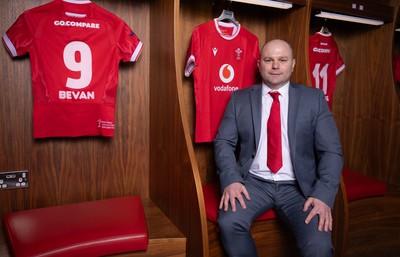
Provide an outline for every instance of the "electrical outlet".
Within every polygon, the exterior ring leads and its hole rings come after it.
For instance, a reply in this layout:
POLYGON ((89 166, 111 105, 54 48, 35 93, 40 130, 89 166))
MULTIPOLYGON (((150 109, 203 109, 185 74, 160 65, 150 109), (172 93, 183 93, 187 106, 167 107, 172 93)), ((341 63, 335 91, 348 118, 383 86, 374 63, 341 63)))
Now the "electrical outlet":
POLYGON ((0 190, 13 189, 20 188, 24 188, 28 187, 28 170, 24 170, 20 171, 0 172, 0 190))

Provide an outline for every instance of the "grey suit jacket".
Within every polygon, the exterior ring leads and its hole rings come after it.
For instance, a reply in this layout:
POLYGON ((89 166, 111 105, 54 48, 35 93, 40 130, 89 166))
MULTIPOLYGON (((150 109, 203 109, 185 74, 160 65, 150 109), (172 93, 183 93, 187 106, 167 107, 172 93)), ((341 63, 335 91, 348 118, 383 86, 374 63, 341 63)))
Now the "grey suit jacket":
MULTIPOLYGON (((326 102, 322 91, 317 89, 298 84, 289 84, 288 134, 291 158, 296 178, 304 195, 308 197, 312 196, 326 203, 332 208, 340 181, 340 177, 343 164, 343 158, 340 140, 335 122, 326 102)), ((260 137, 261 126, 262 84, 257 85, 233 92, 228 103, 216 137, 214 141, 215 159, 222 189, 234 182, 243 182, 243 178, 247 175, 256 153, 260 137)))

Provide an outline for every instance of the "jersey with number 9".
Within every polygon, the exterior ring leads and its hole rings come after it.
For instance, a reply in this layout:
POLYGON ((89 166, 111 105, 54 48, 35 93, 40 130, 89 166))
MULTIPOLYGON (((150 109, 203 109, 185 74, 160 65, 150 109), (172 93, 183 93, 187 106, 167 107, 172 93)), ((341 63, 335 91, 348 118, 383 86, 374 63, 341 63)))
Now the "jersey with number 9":
POLYGON ((7 49, 12 56, 18 56, 29 54, 31 63, 33 102, 33 125, 35 138, 50 137, 79 136, 114 136, 114 122, 119 62, 136 61, 141 52, 143 44, 124 21, 108 11, 89 1, 65 0, 55 0, 47 4, 28 10, 21 14, 15 22, 3 36, 3 41, 7 49))

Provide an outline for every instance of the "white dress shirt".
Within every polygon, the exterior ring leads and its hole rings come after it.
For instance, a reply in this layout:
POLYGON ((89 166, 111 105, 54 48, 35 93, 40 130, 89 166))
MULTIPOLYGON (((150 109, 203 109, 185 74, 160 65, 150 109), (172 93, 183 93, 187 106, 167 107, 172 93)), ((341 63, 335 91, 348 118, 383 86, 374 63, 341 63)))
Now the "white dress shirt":
POLYGON ((289 95, 288 93, 289 89, 289 83, 277 90, 280 94, 279 98, 280 104, 280 111, 282 131, 282 155, 283 165, 280 170, 276 173, 271 172, 267 165, 267 124, 273 99, 269 92, 272 90, 264 84, 262 86, 262 121, 260 140, 255 158, 250 168, 250 172, 253 174, 268 180, 279 181, 294 180, 296 179, 294 173, 290 153, 288 137, 288 117, 289 95))

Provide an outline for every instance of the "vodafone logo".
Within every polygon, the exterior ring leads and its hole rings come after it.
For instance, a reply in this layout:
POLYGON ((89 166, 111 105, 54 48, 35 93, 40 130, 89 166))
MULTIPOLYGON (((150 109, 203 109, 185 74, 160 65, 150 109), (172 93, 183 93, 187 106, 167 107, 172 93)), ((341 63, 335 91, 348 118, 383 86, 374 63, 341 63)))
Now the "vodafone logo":
POLYGON ((228 64, 223 64, 220 68, 219 72, 219 76, 222 82, 227 83, 231 82, 233 80, 235 73, 234 75, 234 70, 232 66, 228 64))

